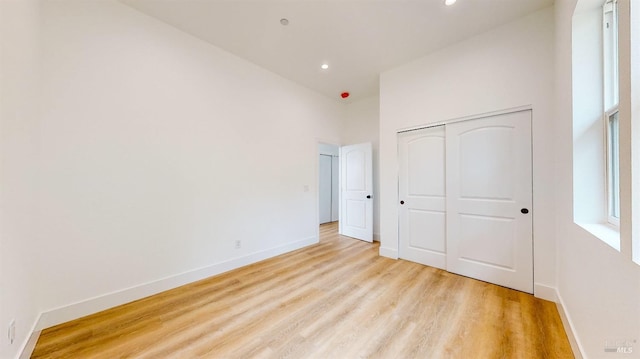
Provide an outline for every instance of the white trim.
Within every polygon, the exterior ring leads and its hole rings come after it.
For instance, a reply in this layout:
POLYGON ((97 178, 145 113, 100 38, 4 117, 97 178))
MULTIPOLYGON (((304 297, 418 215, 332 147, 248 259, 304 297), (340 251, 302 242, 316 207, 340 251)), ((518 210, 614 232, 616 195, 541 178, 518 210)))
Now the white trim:
POLYGON ((222 273, 251 264, 285 253, 318 243, 318 237, 313 236, 273 248, 252 253, 245 256, 235 258, 154 281, 99 296, 49 310, 41 314, 35 327, 34 332, 107 309, 149 296, 222 273))
POLYGON ((577 337, 574 325, 568 312, 565 305, 560 293, 556 290, 556 295, 558 299, 556 306, 563 324, 565 331, 573 352, 575 359, 581 359, 586 358, 584 349, 580 342, 579 338, 577 337))
POLYGON ((534 296, 541 299, 557 303, 558 301, 557 292, 555 287, 551 287, 543 284, 538 283, 534 283, 534 296))
POLYGON ((526 105, 522 106, 499 110, 483 113, 477 114, 456 118, 430 123, 428 124, 399 129, 395 132, 401 133, 424 129, 449 124, 466 121, 479 119, 501 115, 514 113, 526 111, 533 111, 532 105, 526 105))
POLYGON ((373 235, 373 240, 377 242, 381 242, 380 237, 380 233, 378 233, 374 232, 373 235))
POLYGON ((619 252, 620 252, 620 232, 619 227, 614 226, 608 223, 593 223, 575 222, 577 225, 586 231, 612 248, 619 252))
MULTIPOLYGON (((32 331, 18 357, 20 359, 30 359, 39 338, 41 331, 32 331)), ((35 327, 37 322, 33 324, 35 329, 35 327)))
POLYGON ((41 331, 37 329, 38 323, 42 315, 40 314, 33 324, 30 331, 31 334, 25 340, 18 351, 16 359, 29 359, 31 356, 39 338, 41 331))
POLYGON ((604 107, 609 108, 617 107, 620 99, 619 62, 619 29, 620 27, 618 15, 618 0, 606 0, 602 6, 602 22, 601 29, 602 45, 601 49, 602 73, 602 96, 604 107), (612 17, 613 27, 611 43, 609 43, 606 33, 606 16, 607 12, 612 12, 611 17, 612 17), (608 70, 607 65, 613 65, 612 72, 608 78, 607 74, 608 70), (613 93, 608 93, 607 88, 609 84, 613 93), (606 52, 608 44, 610 52, 606 52), (614 98, 609 98, 610 94, 614 98))
MULTIPOLYGON (((618 204, 618 211, 620 211, 620 176, 619 163, 617 168, 618 176, 618 193, 613 193, 612 175, 616 168, 612 168, 613 165, 610 160, 612 156, 611 149, 614 144, 611 143, 611 118, 618 113, 618 134, 620 133, 619 128, 619 108, 617 104, 604 113, 605 153, 605 214, 605 218, 607 222, 613 226, 618 227, 620 226, 620 219, 611 215, 612 207, 612 196, 618 204)), ((618 140, 618 163, 619 161, 619 138, 618 140)))
POLYGON ((398 250, 393 248, 383 247, 381 246, 379 249, 379 254, 380 256, 389 258, 394 259, 398 259, 398 250))

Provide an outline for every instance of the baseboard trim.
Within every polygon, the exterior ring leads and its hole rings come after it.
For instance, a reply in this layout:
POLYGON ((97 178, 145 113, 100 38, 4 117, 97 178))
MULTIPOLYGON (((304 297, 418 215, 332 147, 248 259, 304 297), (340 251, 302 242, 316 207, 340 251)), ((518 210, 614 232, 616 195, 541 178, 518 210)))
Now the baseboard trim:
POLYGON ((41 331, 36 329, 41 316, 40 314, 36 319, 33 324, 30 332, 30 336, 25 340, 17 354, 16 359, 29 359, 31 356, 34 350, 40 335, 41 331))
POLYGON ((538 283, 534 283, 534 296, 538 298, 550 301, 557 303, 558 301, 556 288, 548 286, 538 283))
MULTIPOLYGON (((31 356, 34 350, 40 335, 41 331, 37 330, 39 331, 33 331, 27 340, 21 352, 18 357, 20 359, 27 359, 31 358, 31 356)), ((37 323, 38 322, 34 323, 34 328, 37 323)))
POLYGON ((572 321, 570 316, 566 309, 564 302, 559 292, 558 293, 557 289, 555 294, 558 300, 556 302, 556 306, 560 315, 566 333, 572 349, 574 355, 576 359, 582 359, 586 358, 583 348, 576 334, 575 328, 572 321))
POLYGON ((380 234, 378 233, 373 233, 373 241, 380 242, 380 234))
POLYGON ((39 331, 56 325, 76 319, 143 298, 190 283, 216 275, 285 253, 318 243, 318 237, 313 236, 273 248, 252 253, 179 274, 110 293, 49 310, 41 314, 33 332, 39 331))
POLYGON ((385 257, 393 259, 398 259, 398 253, 397 249, 388 248, 386 247, 380 246, 379 251, 379 255, 385 257))

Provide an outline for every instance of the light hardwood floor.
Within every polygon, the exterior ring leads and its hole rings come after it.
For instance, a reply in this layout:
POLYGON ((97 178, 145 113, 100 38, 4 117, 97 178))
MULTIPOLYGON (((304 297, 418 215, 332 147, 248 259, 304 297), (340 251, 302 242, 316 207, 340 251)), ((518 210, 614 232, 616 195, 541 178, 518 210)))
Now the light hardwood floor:
POLYGON ((401 260, 396 261, 378 256, 378 246, 338 235, 336 223, 321 226, 321 243, 61 325, 43 331, 31 358, 375 358, 574 358, 555 305, 527 294, 448 273, 444 271, 401 260))

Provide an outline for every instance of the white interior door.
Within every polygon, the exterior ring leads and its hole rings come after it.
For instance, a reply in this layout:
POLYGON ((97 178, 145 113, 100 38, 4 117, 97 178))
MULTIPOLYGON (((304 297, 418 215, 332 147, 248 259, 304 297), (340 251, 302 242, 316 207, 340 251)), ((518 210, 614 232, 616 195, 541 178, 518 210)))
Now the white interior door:
POLYGON ((451 124, 446 126, 447 181, 447 270, 456 273, 526 292, 533 293, 532 216, 529 212, 532 204, 531 141, 531 111, 524 111, 451 124))
POLYGON ((399 134, 399 156, 400 160, 399 191, 400 204, 399 211, 400 228, 399 235, 399 257, 408 260, 443 269, 446 269, 446 251, 445 152, 445 126, 440 126, 399 134))
POLYGON ((332 221, 332 156, 320 154, 319 157, 319 224, 327 223, 332 221))
POLYGON ((373 223, 372 216, 373 212, 372 183, 372 148, 371 143, 366 143, 341 147, 340 152, 340 162, 341 166, 340 175, 340 184, 341 188, 340 199, 341 203, 339 229, 341 234, 366 241, 373 242, 373 223))

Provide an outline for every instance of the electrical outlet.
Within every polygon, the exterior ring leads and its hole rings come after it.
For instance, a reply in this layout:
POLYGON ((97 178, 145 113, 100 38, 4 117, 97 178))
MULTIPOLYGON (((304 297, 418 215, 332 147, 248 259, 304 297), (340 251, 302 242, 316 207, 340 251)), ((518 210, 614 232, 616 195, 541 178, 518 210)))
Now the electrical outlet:
POLYGON ((8 339, 10 344, 14 344, 13 343, 15 339, 15 320, 11 320, 10 324, 9 322, 8 333, 8 339))
POLYGON ((235 247, 236 249, 240 249, 241 247, 241 242, 240 240, 236 240, 235 243, 235 247))

